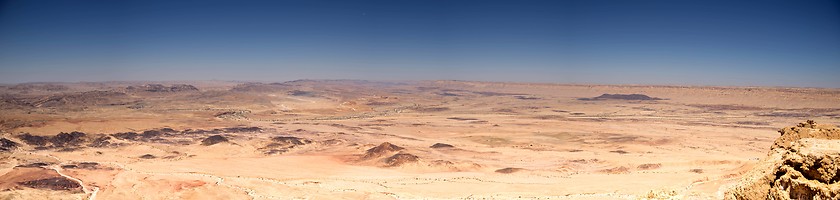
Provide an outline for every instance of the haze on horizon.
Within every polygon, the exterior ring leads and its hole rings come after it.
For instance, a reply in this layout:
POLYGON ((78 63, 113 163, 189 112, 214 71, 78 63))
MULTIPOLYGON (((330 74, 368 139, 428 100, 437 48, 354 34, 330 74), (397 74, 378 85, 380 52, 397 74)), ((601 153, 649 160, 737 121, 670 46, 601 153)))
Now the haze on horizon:
POLYGON ((820 0, 810 1, 608 1, 227 1, 161 1, 157 0, 115 1, 12 1, 0 1, 0 83, 132 80, 214 80, 275 81, 306 79, 425 80, 441 79, 565 83, 714 85, 821 87, 840 88, 840 2, 820 0))

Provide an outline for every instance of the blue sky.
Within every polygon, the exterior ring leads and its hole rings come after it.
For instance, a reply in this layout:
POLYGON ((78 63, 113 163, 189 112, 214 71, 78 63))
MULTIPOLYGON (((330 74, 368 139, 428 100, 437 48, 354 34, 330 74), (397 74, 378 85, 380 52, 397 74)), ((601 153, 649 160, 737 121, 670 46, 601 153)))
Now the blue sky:
POLYGON ((0 1, 0 82, 144 80, 210 80, 281 81, 301 79, 433 80, 438 79, 570 83, 781 86, 814 87, 840 87, 840 1, 655 1, 597 0, 575 1, 330 1, 213 1, 145 0, 129 1, 60 1, 28 0, 24 1, 0 1))

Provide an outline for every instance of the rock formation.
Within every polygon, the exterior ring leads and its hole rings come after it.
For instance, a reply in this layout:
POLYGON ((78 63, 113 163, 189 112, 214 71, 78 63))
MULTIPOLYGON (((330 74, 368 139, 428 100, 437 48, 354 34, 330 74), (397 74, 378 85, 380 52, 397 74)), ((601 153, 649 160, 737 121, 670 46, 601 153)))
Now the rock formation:
POLYGON ((229 142, 229 140, 223 136, 221 135, 215 135, 207 137, 203 140, 202 140, 201 144, 204 146, 208 146, 213 145, 224 142, 229 142))
POLYGON ((392 167, 400 166, 404 164, 417 162, 419 159, 419 157, 412 154, 406 153, 398 153, 384 160, 387 166, 392 167))
POLYGON ((817 124, 810 120, 796 126, 780 129, 781 136, 775 141, 767 158, 759 162, 753 170, 747 173, 739 183, 730 187, 724 194, 725 199, 819 199, 840 199, 840 129, 834 126, 817 124))
POLYGON ((9 151, 13 150, 19 146, 16 142, 9 140, 5 138, 0 138, 0 152, 5 151, 9 151))
POLYGON ((504 168, 496 170, 495 171, 496 173, 500 173, 507 174, 514 173, 523 170, 522 168, 506 167, 508 168, 504 168))
POLYGON ((383 143, 366 151, 362 158, 364 160, 373 158, 377 158, 390 153, 399 151, 404 149, 404 148, 394 145, 388 142, 383 142, 383 143))
POLYGON ((453 148, 454 146, 449 144, 441 143, 436 143, 432 145, 431 144, 430 148, 453 148))
POLYGON ((311 143, 311 141, 306 139, 296 137, 286 136, 280 136, 272 138, 273 141, 281 144, 289 146, 292 145, 303 145, 311 143))

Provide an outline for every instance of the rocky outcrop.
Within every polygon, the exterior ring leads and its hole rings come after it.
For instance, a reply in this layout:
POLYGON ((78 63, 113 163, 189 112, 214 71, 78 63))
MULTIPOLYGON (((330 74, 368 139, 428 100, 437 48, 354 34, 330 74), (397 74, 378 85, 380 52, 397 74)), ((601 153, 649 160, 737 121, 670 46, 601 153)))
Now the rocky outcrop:
POLYGON ((454 146, 449 144, 441 143, 436 143, 432 145, 431 144, 430 148, 454 148, 454 146))
POLYGON ((90 147, 107 147, 111 145, 111 143, 109 140, 112 138, 109 136, 100 136, 96 138, 89 144, 87 145, 90 147))
POLYGON ((790 148, 793 143, 798 140, 805 138, 830 139, 835 140, 840 140, 840 132, 836 126, 827 124, 818 124, 812 120, 808 120, 808 121, 800 123, 796 126, 784 128, 778 131, 782 135, 775 140, 772 149, 781 148, 790 148))
POLYGON ((23 141, 25 143, 29 145, 39 146, 43 146, 47 144, 49 137, 32 135, 28 133, 25 133, 18 136, 17 137, 23 141))
POLYGON ((51 142, 52 142, 54 146, 58 147, 73 146, 77 146, 81 144, 84 140, 83 138, 86 134, 81 132, 75 131, 74 132, 68 133, 62 132, 51 138, 51 142))
POLYGON ((52 145, 48 147, 65 147, 78 146, 85 142, 85 138, 86 134, 82 132, 75 131, 70 133, 62 132, 54 136, 40 136, 32 135, 28 133, 24 133, 17 136, 19 140, 20 139, 25 143, 29 145, 41 147, 46 147, 51 144, 52 145))
POLYGON ((145 154, 141 156, 138 158, 147 159, 153 159, 157 158, 156 156, 149 154, 145 154))
POLYGON ((394 167, 399 166, 410 163, 415 163, 419 161, 419 157, 412 154, 406 153, 398 153, 392 156, 391 156, 386 159, 385 160, 386 165, 390 167, 394 167))
POLYGON ((247 110, 237 110, 235 111, 227 111, 221 112, 214 114, 214 117, 222 119, 232 119, 236 120, 247 119, 247 115, 251 113, 251 111, 247 110))
POLYGON ((221 135, 215 135, 208 137, 203 140, 202 140, 201 144, 204 146, 209 146, 225 142, 229 142, 229 140, 223 136, 221 135))
POLYGON ((840 199, 840 129, 830 125, 821 125, 809 120, 796 126, 785 128, 779 131, 781 135, 774 143, 767 157, 758 163, 754 169, 746 174, 739 183, 728 188, 724 194, 726 199, 840 199))
POLYGON ((15 149, 20 145, 15 142, 4 138, 0 138, 0 152, 5 151, 10 151, 15 149))
POLYGON ((18 184, 28 187, 32 188, 41 189, 58 190, 77 191, 81 189, 81 185, 77 182, 63 177, 55 177, 53 178, 48 178, 44 179, 34 180, 19 182, 18 184))
POLYGON ((284 145, 304 145, 309 144, 312 142, 309 140, 305 139, 296 137, 288 136, 280 136, 272 138, 273 141, 284 145))
POLYGON ((365 154, 362 157, 363 160, 381 157, 381 156, 402 150, 404 149, 404 148, 394 145, 388 142, 383 142, 383 143, 377 146, 367 150, 365 154))

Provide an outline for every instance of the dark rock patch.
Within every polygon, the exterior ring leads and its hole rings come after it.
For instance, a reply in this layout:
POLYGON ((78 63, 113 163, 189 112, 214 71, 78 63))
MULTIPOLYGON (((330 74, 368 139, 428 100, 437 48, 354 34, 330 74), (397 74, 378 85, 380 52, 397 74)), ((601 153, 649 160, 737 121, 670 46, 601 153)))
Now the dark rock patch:
POLYGON ((67 169, 82 169, 91 170, 100 169, 99 164, 100 163, 92 162, 79 162, 79 163, 64 165, 61 166, 62 168, 67 169))
POLYGON ((509 93, 491 92, 482 92, 478 91, 480 92, 473 92, 473 93, 485 96, 509 96, 520 95, 524 95, 526 94, 513 93, 509 93))
POLYGON ((757 107, 753 106, 748 106, 732 104, 689 104, 688 106, 705 109, 707 110, 714 111, 738 110, 765 110, 766 108, 757 107))
POLYGON ((149 138, 158 137, 163 135, 165 134, 161 131, 157 130, 149 130, 142 132, 139 136, 145 139, 149 138))
POLYGON ((133 86, 128 86, 125 90, 132 92, 182 92, 197 91, 199 89, 191 85, 183 84, 175 84, 169 87, 165 86, 161 84, 145 84, 147 85, 133 86))
POLYGON ((450 118, 446 118, 452 120, 465 121, 478 120, 480 120, 475 118, 471 118, 455 117, 448 117, 450 118))
POLYGON ((70 152, 82 149, 83 148, 77 147, 64 147, 66 148, 61 148, 56 151, 58 152, 70 152))
POLYGON ((25 143, 29 145, 41 146, 45 146, 49 140, 49 138, 44 136, 38 136, 32 135, 28 133, 24 133, 24 134, 18 136, 18 138, 22 140, 25 143))
POLYGON ((23 165, 19 165, 15 167, 30 168, 38 168, 50 165, 48 163, 38 162, 34 162, 36 163, 31 163, 23 165))
POLYGON ((408 153, 399 153, 389 157, 385 160, 386 165, 392 167, 400 166, 407 163, 413 163, 418 161, 419 159, 420 158, 416 156, 408 153))
POLYGON ((251 112, 247 110, 239 110, 237 111, 228 111, 220 112, 215 114, 214 117, 224 119, 247 119, 246 114, 248 114, 251 112))
POLYGON ((17 148, 19 145, 19 144, 13 141, 9 140, 5 138, 0 138, 0 151, 10 151, 17 148))
POLYGON ((311 97, 316 97, 317 95, 315 93, 307 91, 295 90, 292 91, 288 93, 288 94, 292 96, 296 96, 311 97))
POLYGON ((537 97, 527 96, 515 96, 516 99, 523 100, 539 100, 542 98, 537 97))
POLYGON ((312 143, 310 140, 302 138, 287 136, 280 136, 272 138, 273 143, 269 144, 259 150, 266 150, 264 154, 279 154, 287 152, 291 149, 302 145, 306 145, 312 143))
POLYGON ((63 177, 56 177, 52 178, 34 180, 21 182, 17 183, 27 187, 39 189, 62 190, 66 190, 68 191, 73 190, 77 190, 81 189, 81 185, 77 182, 63 177))
POLYGON ((401 150, 405 149, 387 142, 385 142, 377 146, 367 150, 365 154, 363 155, 362 159, 368 159, 380 157, 386 154, 392 153, 401 150))
POLYGON ((76 166, 81 169, 98 169, 100 165, 98 164, 100 163, 92 162, 79 162, 81 163, 77 163, 76 166))
POLYGON ((324 145, 339 145, 344 143, 347 141, 340 139, 330 139, 326 140, 319 142, 324 145))
POLYGON ((202 140, 201 144, 205 146, 208 146, 224 142, 229 142, 229 140, 223 136, 219 135, 215 135, 208 137, 203 140, 202 140))
POLYGON ((622 150, 614 150, 609 152, 613 153, 624 154, 628 154, 629 152, 622 150))
POLYGON ((217 129, 215 130, 211 130, 193 129, 187 129, 183 131, 180 133, 185 134, 217 134, 221 133, 221 131, 217 129))
POLYGON ((624 100, 645 101, 662 100, 664 99, 651 97, 643 94, 602 94, 602 95, 592 98, 580 98, 577 100, 587 101, 608 100, 624 100))
POLYGON ((135 132, 123 132, 119 133, 116 133, 112 134, 112 136, 119 139, 130 140, 135 140, 140 137, 138 136, 140 135, 135 132))
POLYGON ((161 129, 151 130, 147 130, 140 133, 132 132, 124 132, 111 134, 114 138, 137 141, 168 142, 168 141, 159 137, 165 136, 169 136, 175 133, 179 132, 175 130, 170 128, 163 128, 161 129))
POLYGON ((174 84, 169 88, 171 92, 177 92, 194 91, 200 91, 195 86, 184 84, 174 84))
POLYGON ((414 108, 413 110, 420 112, 439 112, 451 110, 450 109, 449 107, 420 107, 418 108, 414 108))
POLYGON ((175 133, 179 132, 171 128, 166 127, 164 128, 160 128, 159 131, 165 133, 172 134, 170 133, 175 133))
POLYGON ((104 167, 98 163, 94 162, 79 162, 79 163, 64 165, 60 166, 64 169, 72 169, 91 170, 113 170, 113 168, 108 167, 104 167))
POLYGON ((303 145, 311 143, 311 141, 306 139, 296 137, 286 136, 280 136, 272 138, 273 141, 284 144, 291 145, 303 145))
POLYGON ((238 133, 257 132, 261 132, 263 129, 259 127, 231 127, 222 129, 221 130, 227 133, 238 133))
POLYGON ((138 158, 147 159, 154 159, 158 157, 155 156, 150 154, 146 154, 141 156, 138 158))
POLYGON ((431 144, 430 148, 454 148, 454 146, 449 144, 441 143, 436 143, 432 145, 431 144))
POLYGON ((58 147, 71 146, 77 146, 81 144, 84 140, 83 138, 86 134, 81 132, 73 131, 75 132, 68 133, 62 132, 51 138, 51 142, 52 142, 54 146, 58 147))
POLYGON ((518 168, 508 167, 509 168, 504 168, 496 170, 495 171, 496 173, 500 173, 507 174, 514 173, 523 170, 522 168, 518 168))
POLYGON ((87 145, 90 147, 106 147, 110 145, 111 144, 109 140, 112 138, 109 136, 99 136, 101 137, 96 138, 89 144, 87 145))

